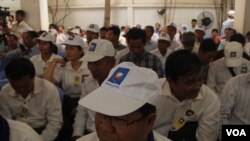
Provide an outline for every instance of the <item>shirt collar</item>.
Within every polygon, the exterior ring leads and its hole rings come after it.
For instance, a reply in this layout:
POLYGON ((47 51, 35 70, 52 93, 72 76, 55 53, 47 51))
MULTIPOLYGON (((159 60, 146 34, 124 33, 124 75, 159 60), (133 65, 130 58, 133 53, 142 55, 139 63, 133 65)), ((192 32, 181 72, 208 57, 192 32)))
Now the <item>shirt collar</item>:
MULTIPOLYGON (((163 82, 161 82, 163 90, 163 95, 166 96, 173 98, 178 101, 180 101, 172 94, 168 81, 166 80, 163 82)), ((197 97, 193 99, 196 100, 203 99, 203 97, 201 93, 202 93, 203 89, 204 86, 202 85, 199 92, 197 97)), ((161 79, 160 81, 162 81, 161 79)))

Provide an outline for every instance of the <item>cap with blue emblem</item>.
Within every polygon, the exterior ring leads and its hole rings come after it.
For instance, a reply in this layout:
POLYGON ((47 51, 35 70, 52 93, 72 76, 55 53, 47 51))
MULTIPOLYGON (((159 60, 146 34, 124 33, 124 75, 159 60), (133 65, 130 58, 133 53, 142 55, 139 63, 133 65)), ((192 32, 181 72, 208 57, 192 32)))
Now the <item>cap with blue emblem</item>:
POLYGON ((157 97, 162 93, 161 88, 159 83, 157 74, 152 70, 147 68, 139 67, 134 64, 130 62, 123 62, 112 69, 106 79, 99 88, 95 90, 80 100, 79 104, 87 108, 96 112, 111 116, 119 116, 126 115, 135 111, 147 103, 152 105, 156 105, 157 97))

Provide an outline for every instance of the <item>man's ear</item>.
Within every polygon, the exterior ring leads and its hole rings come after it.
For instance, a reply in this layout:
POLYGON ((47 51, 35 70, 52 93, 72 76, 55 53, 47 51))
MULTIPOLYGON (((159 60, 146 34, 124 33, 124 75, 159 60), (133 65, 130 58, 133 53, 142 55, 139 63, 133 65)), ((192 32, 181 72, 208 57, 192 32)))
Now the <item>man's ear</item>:
POLYGON ((152 114, 148 115, 147 120, 147 125, 148 129, 151 129, 152 130, 154 123, 154 122, 156 118, 156 113, 150 113, 152 114))

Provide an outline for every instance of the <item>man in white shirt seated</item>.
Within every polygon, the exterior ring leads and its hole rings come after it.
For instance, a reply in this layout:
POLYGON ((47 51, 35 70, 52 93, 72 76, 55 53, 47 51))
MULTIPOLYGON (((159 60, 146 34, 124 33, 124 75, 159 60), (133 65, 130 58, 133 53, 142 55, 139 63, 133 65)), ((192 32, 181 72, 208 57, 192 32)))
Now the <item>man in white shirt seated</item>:
POLYGON ((157 116, 156 121, 154 125, 154 129, 159 133, 175 141, 216 141, 218 137, 219 131, 220 106, 220 102, 218 98, 215 93, 206 86, 202 84, 203 80, 201 68, 201 63, 197 55, 187 50, 178 50, 169 55, 166 64, 165 72, 166 78, 161 81, 162 85, 163 93, 160 97, 158 102, 156 106, 157 108, 157 116))
POLYGON ((149 69, 141 67, 138 67, 132 63, 128 62, 124 62, 112 69, 107 78, 100 87, 89 94, 79 101, 79 104, 83 106, 96 112, 95 117, 95 121, 96 131, 88 135, 84 136, 76 141, 142 141, 168 141, 170 140, 162 136, 157 133, 152 131, 152 127, 154 123, 156 116, 156 109, 155 105, 158 97, 161 93, 161 89, 158 83, 158 78, 157 74, 153 71, 149 69))
POLYGON ((0 95, 0 99, 2 99, 0 105, 2 108, 0 112, 7 118, 24 122, 31 126, 45 141, 53 141, 57 136, 60 129, 62 125, 62 107, 58 91, 56 87, 51 83, 46 80, 36 77, 35 76, 35 70, 34 66, 31 61, 25 58, 15 58, 10 61, 7 65, 5 69, 6 75, 9 81, 9 84, 7 84, 2 88, 2 92, 0 95))
POLYGON ((158 48, 155 49, 150 52, 151 53, 155 55, 161 60, 162 65, 162 69, 164 72, 165 68, 165 63, 168 56, 168 55, 173 51, 169 49, 169 48, 171 44, 169 35, 167 33, 163 33, 161 34, 160 35, 160 36, 158 40, 158 48))
MULTIPOLYGON (((115 65, 115 60, 114 56, 115 54, 115 50, 112 43, 110 41, 101 39, 95 39, 90 42, 90 47, 86 54, 82 59, 88 62, 88 67, 91 73, 91 76, 87 77, 83 83, 82 87, 81 98, 85 97, 87 95, 96 89, 99 88, 108 75, 110 71, 115 65), (92 46, 95 44, 97 46, 92 46)), ((74 140, 80 137, 85 134, 95 131, 94 118, 94 112, 80 105, 78 105, 74 123, 73 126, 74 130, 73 134, 73 138, 74 140)))
POLYGON ((16 22, 12 27, 12 32, 14 32, 16 34, 18 38, 21 38, 24 32, 30 31, 34 30, 24 21, 26 15, 25 11, 21 10, 18 10, 15 12, 16 22))

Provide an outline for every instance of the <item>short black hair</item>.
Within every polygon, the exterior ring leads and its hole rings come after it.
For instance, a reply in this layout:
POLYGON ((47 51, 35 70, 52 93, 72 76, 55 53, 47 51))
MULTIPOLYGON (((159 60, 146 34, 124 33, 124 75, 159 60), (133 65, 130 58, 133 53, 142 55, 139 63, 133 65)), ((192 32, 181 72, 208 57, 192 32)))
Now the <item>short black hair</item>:
POLYGON ((237 33, 231 36, 233 37, 230 38, 230 42, 235 41, 239 43, 244 47, 246 42, 244 35, 240 34, 241 33, 237 33))
POLYGON ((52 23, 50 24, 49 25, 49 29, 53 29, 57 30, 58 28, 58 26, 56 24, 52 23))
POLYGON ((8 16, 14 19, 14 15, 10 15, 8 16))
POLYGON ((197 22, 197 20, 196 19, 192 19, 192 22, 197 22))
POLYGON ((118 36, 119 38, 120 34, 120 28, 117 26, 114 25, 110 27, 109 26, 108 31, 112 31, 113 34, 118 36))
POLYGON ((35 31, 27 31, 26 34, 29 35, 32 39, 40 37, 39 36, 39 34, 35 31))
POLYGON ((214 29, 216 28, 212 29, 211 33, 212 32, 214 32, 219 33, 218 29, 214 29))
POLYGON ((224 31, 227 30, 233 31, 234 34, 236 34, 236 30, 234 28, 228 27, 227 28, 226 27, 224 31))
POLYGON ((33 64, 29 59, 22 57, 18 57, 14 58, 6 65, 5 72, 8 79, 17 80, 19 80, 26 76, 31 76, 29 77, 34 78, 35 74, 35 69, 33 64))
POLYGON ((137 110, 140 114, 142 114, 143 117, 145 117, 151 114, 152 113, 156 113, 156 107, 154 105, 146 103, 147 104, 145 104, 137 110))
POLYGON ((127 32, 126 37, 127 41, 131 40, 130 39, 134 40, 141 39, 144 41, 142 42, 146 42, 146 35, 145 31, 137 28, 133 28, 131 29, 127 32))
POLYGON ((201 63, 199 57, 195 54, 188 50, 179 50, 170 54, 167 59, 165 65, 165 74, 166 78, 169 78, 175 81, 176 81, 180 78, 179 77, 187 75, 187 74, 196 73, 200 71, 201 71, 201 63))
POLYGON ((245 36, 250 36, 250 31, 248 31, 245 36))
POLYGON ((106 27, 101 27, 100 30, 101 31, 107 32, 108 30, 108 28, 106 27))
POLYGON ((21 10, 18 10, 14 13, 17 15, 21 15, 19 16, 25 17, 26 13, 25 15, 25 11, 21 10))
POLYGON ((204 53, 209 52, 210 52, 213 51, 211 52, 217 51, 218 45, 219 44, 217 44, 210 38, 206 39, 204 39, 201 43, 199 49, 200 50, 204 53))
POLYGON ((15 40, 18 41, 18 37, 14 34, 12 33, 8 35, 7 34, 7 38, 11 37, 15 40))
POLYGON ((144 28, 146 29, 146 28, 150 29, 151 33, 154 33, 154 27, 150 25, 148 25, 144 28))

